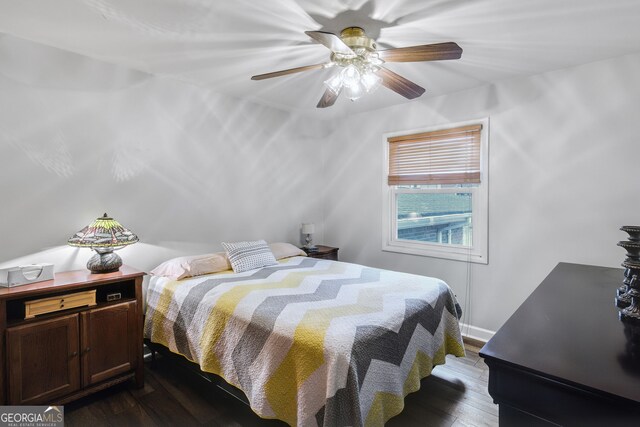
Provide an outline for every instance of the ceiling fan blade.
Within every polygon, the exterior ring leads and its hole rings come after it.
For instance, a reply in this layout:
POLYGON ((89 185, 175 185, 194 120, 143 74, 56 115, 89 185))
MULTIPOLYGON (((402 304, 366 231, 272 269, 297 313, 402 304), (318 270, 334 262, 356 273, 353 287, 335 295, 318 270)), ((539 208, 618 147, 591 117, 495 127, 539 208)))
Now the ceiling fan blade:
POLYGON ((334 105, 342 90, 342 87, 340 90, 337 94, 333 91, 332 90, 327 88, 325 92, 320 100, 317 105, 317 108, 325 108, 334 105))
POLYGON ((318 42, 322 44, 328 48, 333 52, 342 54, 347 55, 355 55, 352 49, 348 46, 336 35, 332 33, 320 31, 305 31, 305 35, 306 34, 318 42))
POLYGON ((376 72, 382 79, 382 85, 394 91, 408 99, 413 99, 421 96, 425 92, 424 88, 397 74, 388 69, 382 67, 376 72))
POLYGON ((386 62, 410 62, 429 61, 444 60, 459 59, 463 51, 455 42, 447 42, 445 43, 433 44, 383 50, 378 51, 379 57, 386 62))
POLYGON ((309 70, 324 68, 328 64, 322 63, 324 64, 319 64, 311 65, 273 72, 264 74, 256 75, 252 76, 250 80, 261 80, 291 74, 297 73, 309 70))

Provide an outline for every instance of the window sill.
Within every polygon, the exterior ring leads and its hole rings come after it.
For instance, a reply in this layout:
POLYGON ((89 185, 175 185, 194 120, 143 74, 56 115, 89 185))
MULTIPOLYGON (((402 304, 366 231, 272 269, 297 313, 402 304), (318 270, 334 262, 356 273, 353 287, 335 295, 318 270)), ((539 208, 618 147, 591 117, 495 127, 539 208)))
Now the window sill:
POLYGON ((399 243, 395 244, 390 244, 388 243, 383 245, 382 250, 386 252, 391 252, 438 258, 459 261, 471 262, 481 264, 488 264, 488 260, 487 257, 480 254, 471 252, 467 249, 436 247, 435 245, 432 247, 424 247, 427 245, 420 245, 423 247, 416 247, 399 243))

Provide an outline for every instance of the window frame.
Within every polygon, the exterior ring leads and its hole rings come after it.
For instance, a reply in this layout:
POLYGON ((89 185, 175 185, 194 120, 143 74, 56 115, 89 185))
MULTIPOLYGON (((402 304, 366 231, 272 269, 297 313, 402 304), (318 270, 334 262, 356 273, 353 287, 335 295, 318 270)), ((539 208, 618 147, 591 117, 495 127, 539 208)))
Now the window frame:
POLYGON ((477 263, 488 264, 488 189, 489 117, 479 119, 445 124, 418 129, 392 132, 383 134, 383 161, 382 192, 383 196, 382 235, 382 251, 393 252, 477 263), (480 138, 480 171, 481 177, 479 186, 461 187, 449 187, 435 186, 428 188, 398 188, 401 186, 392 186, 388 184, 389 163, 389 145, 388 138, 416 133, 429 132, 465 126, 481 123, 482 127, 480 138), (414 241, 397 238, 397 195, 403 193, 471 193, 472 201, 472 246, 452 245, 439 243, 414 241))

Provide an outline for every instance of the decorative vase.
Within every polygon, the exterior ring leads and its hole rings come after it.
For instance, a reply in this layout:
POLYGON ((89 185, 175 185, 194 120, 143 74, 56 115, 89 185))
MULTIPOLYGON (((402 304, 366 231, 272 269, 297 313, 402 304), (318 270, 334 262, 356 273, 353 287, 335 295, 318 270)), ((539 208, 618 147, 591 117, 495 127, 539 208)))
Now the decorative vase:
POLYGON ((624 294, 628 291, 628 280, 630 280, 630 275, 631 271, 627 268, 624 272, 624 277, 623 284, 617 289, 616 296, 619 297, 624 294))
POLYGON ((618 297, 618 301, 623 300, 629 300, 629 305, 620 311, 619 316, 621 320, 627 322, 635 324, 640 324, 640 262, 636 261, 626 261, 621 265, 630 270, 629 275, 625 280, 628 290, 622 295, 618 297))
POLYGON ((617 242, 617 246, 624 248, 627 252, 627 260, 632 261, 640 261, 640 241, 628 240, 624 241, 617 242))
POLYGON ((631 305, 631 295, 629 294, 630 288, 630 282, 633 276, 633 272, 631 268, 626 268, 624 274, 624 278, 623 283, 617 290, 617 295, 615 299, 615 303, 617 307, 623 309, 631 305))
POLYGON ((640 226, 621 226, 620 230, 625 232, 630 235, 629 236, 629 241, 638 242, 640 242, 640 226))
POLYGON ((634 303, 634 299, 639 297, 637 287, 638 278, 634 279, 634 277, 640 277, 640 226, 621 226, 620 230, 626 232, 629 236, 628 240, 618 242, 617 245, 626 250, 626 258, 622 265, 625 269, 623 283, 616 291, 615 305, 619 308, 627 310, 624 315, 620 313, 621 320, 624 317, 635 318, 635 312, 640 309, 640 303, 634 303), (629 308, 633 305, 633 308, 629 308))

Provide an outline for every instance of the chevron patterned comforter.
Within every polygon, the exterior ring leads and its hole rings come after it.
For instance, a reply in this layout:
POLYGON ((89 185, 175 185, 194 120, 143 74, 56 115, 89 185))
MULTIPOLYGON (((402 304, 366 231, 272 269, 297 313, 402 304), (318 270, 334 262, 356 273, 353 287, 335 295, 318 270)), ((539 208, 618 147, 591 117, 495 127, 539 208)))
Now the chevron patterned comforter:
POLYGON ((446 354, 464 355, 455 308, 455 298, 447 285, 438 279, 377 269, 354 264, 302 257, 292 257, 272 266, 237 274, 230 271, 178 281, 152 276, 147 293, 145 336, 196 363, 205 371, 219 375, 245 393, 253 410, 263 418, 277 418, 291 425, 310 426, 346 426, 381 425, 403 409, 405 395, 419 389, 421 379, 429 375, 433 366, 444 363, 446 354))

